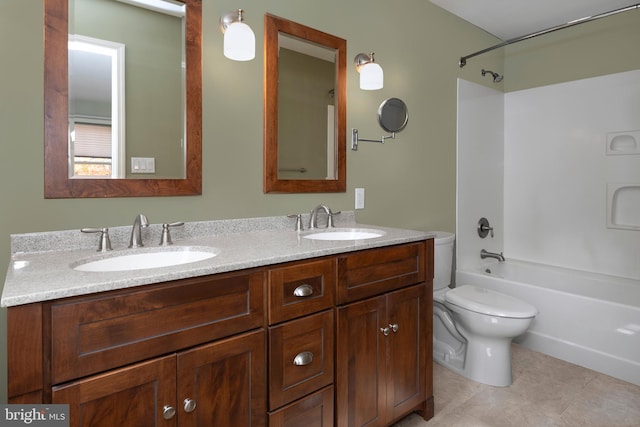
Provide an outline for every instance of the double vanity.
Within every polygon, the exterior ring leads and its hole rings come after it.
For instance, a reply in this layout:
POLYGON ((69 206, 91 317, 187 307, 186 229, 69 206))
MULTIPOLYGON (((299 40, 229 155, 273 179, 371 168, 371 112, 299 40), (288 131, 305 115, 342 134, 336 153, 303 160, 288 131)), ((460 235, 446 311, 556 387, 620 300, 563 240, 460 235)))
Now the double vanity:
POLYGON ((77 230, 12 236, 12 255, 1 304, 8 307, 8 391, 10 403, 62 403, 70 405, 70 426, 327 426, 387 426, 416 410, 426 419, 433 417, 432 334, 433 235, 423 232, 355 224, 353 213, 344 212, 332 228, 297 231, 291 218, 279 217, 187 223, 172 230, 174 245, 158 246, 161 230, 153 225, 143 231, 144 248, 127 249, 129 226, 110 229, 113 251, 96 253, 97 237, 77 230))

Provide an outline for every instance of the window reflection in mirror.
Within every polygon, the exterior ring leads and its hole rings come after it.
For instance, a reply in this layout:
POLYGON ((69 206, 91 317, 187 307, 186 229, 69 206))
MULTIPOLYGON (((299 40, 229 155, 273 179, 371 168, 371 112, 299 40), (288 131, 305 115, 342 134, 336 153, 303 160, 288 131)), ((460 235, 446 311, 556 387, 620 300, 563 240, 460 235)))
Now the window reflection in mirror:
POLYGON ((184 110, 185 105, 184 60, 184 5, 179 6, 172 2, 164 2, 174 11, 151 10, 129 0, 69 0, 69 175, 74 178, 185 178, 185 139, 184 110), (135 167, 130 162, 131 157, 155 160, 155 170, 153 174, 135 167), (126 54, 118 62, 118 56, 99 56, 109 47, 119 46, 126 54), (90 139, 76 143, 77 133, 73 131, 78 123, 84 125, 84 135, 90 139), (85 52, 88 45, 101 46, 90 54, 85 52), (111 131, 110 139, 104 135, 110 125, 111 131), (79 51, 79 41, 84 43, 85 49, 79 51))
POLYGON ((69 176, 76 178, 83 177, 124 178, 125 172, 124 158, 125 152, 125 104, 124 100, 125 76, 124 71, 125 45, 108 41, 70 34, 68 47, 69 101, 69 176))

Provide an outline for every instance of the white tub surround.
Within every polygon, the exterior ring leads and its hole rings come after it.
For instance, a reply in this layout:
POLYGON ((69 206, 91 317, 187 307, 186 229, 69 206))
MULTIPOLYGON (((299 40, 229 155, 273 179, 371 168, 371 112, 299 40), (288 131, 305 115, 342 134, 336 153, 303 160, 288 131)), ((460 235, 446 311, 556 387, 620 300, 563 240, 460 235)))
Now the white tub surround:
MULTIPOLYGON (((11 235, 12 255, 5 282, 1 303, 3 307, 13 306, 68 297, 206 275, 329 255, 429 239, 433 235, 426 232, 356 224, 354 212, 344 212, 335 217, 335 227, 374 229, 383 233, 381 237, 359 240, 331 241, 302 238, 311 231, 295 232, 295 220, 285 216, 186 223, 172 230, 173 248, 184 246, 220 251, 215 257, 200 261, 181 265, 130 271, 96 272, 75 271, 72 267, 86 261, 125 254, 157 250, 161 234, 161 225, 155 225, 143 230, 144 248, 127 249, 131 226, 117 226, 109 229, 113 250, 107 253, 96 253, 99 237, 94 234, 81 233, 79 229, 41 233, 11 235)), ((304 225, 308 225, 308 215, 304 215, 304 225)))
POLYGON ((640 385, 640 281, 631 279, 508 259, 505 263, 491 262, 475 268, 455 271, 457 286, 470 284, 504 293, 526 301, 540 310, 527 332, 513 341, 540 352, 640 385))

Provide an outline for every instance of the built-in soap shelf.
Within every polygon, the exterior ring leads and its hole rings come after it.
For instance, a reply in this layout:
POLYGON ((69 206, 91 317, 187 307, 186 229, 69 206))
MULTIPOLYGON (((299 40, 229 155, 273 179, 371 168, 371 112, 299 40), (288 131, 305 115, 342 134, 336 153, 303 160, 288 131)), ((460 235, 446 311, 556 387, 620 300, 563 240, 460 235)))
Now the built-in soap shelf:
POLYGON ((616 132, 611 132, 606 135, 606 155, 627 155, 640 154, 640 130, 632 130, 634 131, 616 132))
POLYGON ((636 230, 640 231, 640 183, 619 183, 615 184, 608 184, 607 189, 607 227, 615 229, 636 230))

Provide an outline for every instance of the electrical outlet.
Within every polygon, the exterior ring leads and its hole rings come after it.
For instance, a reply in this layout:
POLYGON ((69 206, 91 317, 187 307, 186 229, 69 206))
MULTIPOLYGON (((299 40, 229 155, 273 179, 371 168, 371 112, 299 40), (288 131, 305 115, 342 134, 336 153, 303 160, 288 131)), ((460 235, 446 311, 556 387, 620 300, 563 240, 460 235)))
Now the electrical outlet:
POLYGON ((356 188, 355 191, 355 209, 364 209, 365 205, 365 189, 363 188, 356 188))

